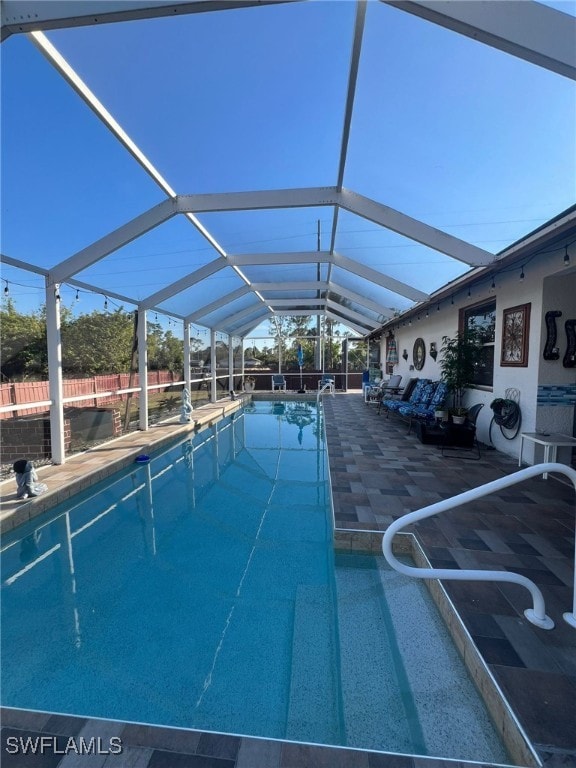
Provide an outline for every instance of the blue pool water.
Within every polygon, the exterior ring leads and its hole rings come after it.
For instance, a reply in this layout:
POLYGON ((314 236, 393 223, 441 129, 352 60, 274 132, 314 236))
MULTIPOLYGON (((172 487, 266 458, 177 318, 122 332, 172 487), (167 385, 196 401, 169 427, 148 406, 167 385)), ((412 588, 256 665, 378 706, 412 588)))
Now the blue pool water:
POLYGON ((2 701, 3 705, 236 733, 506 763, 505 753, 423 586, 387 569, 381 558, 334 555, 327 460, 320 414, 315 403, 257 403, 134 467, 5 537, 2 558, 2 701), (418 618, 405 619, 410 603, 419 613, 418 618))

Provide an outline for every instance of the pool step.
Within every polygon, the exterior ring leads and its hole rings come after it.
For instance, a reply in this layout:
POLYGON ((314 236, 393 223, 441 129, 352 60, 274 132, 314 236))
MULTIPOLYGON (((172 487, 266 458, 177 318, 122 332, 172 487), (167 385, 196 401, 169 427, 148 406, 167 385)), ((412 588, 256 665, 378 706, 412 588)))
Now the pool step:
POLYGON ((406 687, 402 661, 391 635, 389 614, 384 600, 378 571, 369 566, 374 562, 372 557, 355 556, 353 563, 344 556, 337 556, 335 571, 338 613, 338 628, 340 640, 340 670, 346 745, 397 752, 413 753, 414 737, 418 737, 419 729, 416 714, 406 687))
POLYGON ((290 685, 290 695, 287 716, 286 739, 323 743, 342 743, 342 727, 339 706, 337 667, 335 656, 335 622, 331 595, 328 586, 298 585, 296 594, 292 651, 292 669, 290 685))

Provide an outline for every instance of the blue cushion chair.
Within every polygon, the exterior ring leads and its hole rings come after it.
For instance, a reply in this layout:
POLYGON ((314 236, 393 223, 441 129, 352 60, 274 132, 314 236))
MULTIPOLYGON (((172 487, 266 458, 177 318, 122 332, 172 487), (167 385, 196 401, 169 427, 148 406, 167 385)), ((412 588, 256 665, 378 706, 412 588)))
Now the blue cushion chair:
POLYGON ((429 379, 417 379, 410 396, 407 402, 401 399, 386 399, 382 401, 382 407, 385 409, 388 417, 390 412, 399 412, 400 408, 407 405, 416 405, 421 402, 422 395, 426 386, 431 383, 429 379))
POLYGON ((430 389, 427 387, 424 391, 420 402, 415 405, 407 405, 399 409, 399 413, 404 417, 409 419, 409 433, 411 430, 412 420, 417 419, 431 424, 435 417, 435 412, 443 407, 448 395, 448 388, 446 382, 440 381, 433 385, 432 394, 430 397, 430 389))
POLYGON ((286 391, 286 382, 285 378, 282 374, 272 375, 272 392, 277 390, 282 391, 286 391))

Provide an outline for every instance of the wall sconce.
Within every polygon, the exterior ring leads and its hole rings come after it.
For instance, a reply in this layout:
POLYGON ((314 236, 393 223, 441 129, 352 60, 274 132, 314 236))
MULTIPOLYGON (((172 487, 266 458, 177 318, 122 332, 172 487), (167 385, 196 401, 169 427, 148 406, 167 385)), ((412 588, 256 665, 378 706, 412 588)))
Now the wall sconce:
POLYGON ((438 353, 435 341, 430 343, 430 348, 429 352, 430 356, 433 360, 436 360, 438 353))
POLYGON ((404 348, 402 355, 403 359, 406 360, 408 359, 408 351, 405 349, 404 348))

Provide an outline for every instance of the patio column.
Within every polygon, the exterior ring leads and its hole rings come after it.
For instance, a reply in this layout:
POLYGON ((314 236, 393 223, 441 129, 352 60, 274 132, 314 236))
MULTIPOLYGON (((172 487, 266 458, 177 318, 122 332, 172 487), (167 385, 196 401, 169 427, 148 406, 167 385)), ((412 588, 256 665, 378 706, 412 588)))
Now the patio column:
POLYGON ((139 400, 139 428, 144 431, 148 431, 148 387, 147 364, 148 351, 147 350, 147 311, 139 306, 138 315, 138 326, 137 330, 138 338, 138 364, 140 393, 139 400))
POLYGON ((191 379, 190 356, 190 325, 188 321, 184 321, 184 376, 185 386, 191 394, 191 379))
POLYGON ((211 381, 210 402, 215 403, 217 398, 216 397, 216 333, 212 328, 210 331, 210 347, 211 369, 211 381))
POLYGON ((229 377, 228 390, 230 391, 234 390, 234 356, 233 341, 233 337, 230 333, 228 336, 228 342, 229 352, 228 356, 229 364, 229 377))
POLYGON ((62 353, 60 327, 60 308, 59 283, 50 283, 46 276, 46 310, 48 367, 50 407, 50 428, 52 461, 56 464, 64 464, 65 458, 64 414, 63 395, 62 364, 62 353))

